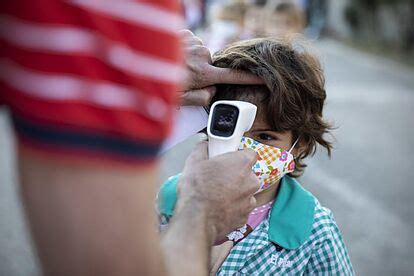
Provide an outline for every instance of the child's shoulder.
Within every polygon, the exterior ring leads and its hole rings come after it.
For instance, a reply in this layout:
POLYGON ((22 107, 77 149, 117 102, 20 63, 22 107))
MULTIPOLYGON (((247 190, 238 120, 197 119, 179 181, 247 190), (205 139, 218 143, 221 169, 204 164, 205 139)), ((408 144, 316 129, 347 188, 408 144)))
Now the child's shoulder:
POLYGON ((314 195, 306 189, 293 177, 285 176, 282 180, 276 200, 269 217, 269 237, 272 241, 289 249, 296 249, 305 243, 311 241, 315 241, 332 237, 338 230, 336 223, 333 218, 332 212, 328 208, 324 207, 314 195))
POLYGON ((326 231, 332 231, 332 228, 337 228, 336 223, 334 219, 333 212, 328 208, 322 204, 316 196, 302 186, 301 187, 308 195, 310 200, 312 200, 314 208, 313 209, 313 215, 312 232, 317 232, 320 234, 326 231))
MULTIPOLYGON (((323 205, 318 199, 318 198, 304 188, 302 187, 308 194, 314 203, 312 225, 311 224, 309 235, 307 239, 302 245, 306 247, 307 246, 311 246, 316 248, 321 247, 327 248, 328 247, 333 247, 330 249, 335 250, 339 248, 345 252, 346 250, 345 244, 344 244, 341 232, 334 218, 333 212, 328 208, 323 205)), ((346 252, 344 259, 350 261, 346 252)))
POLYGON ((337 272, 342 275, 354 275, 351 261, 348 253, 340 230, 334 218, 332 211, 326 207, 322 205, 316 197, 309 193, 312 197, 315 204, 314 206, 313 221, 311 228, 311 232, 307 240, 302 245, 299 250, 305 250, 305 248, 312 248, 312 254, 310 258, 308 268, 309 274, 319 274, 323 271, 333 272, 337 272))
POLYGON ((322 205, 316 197, 315 198, 314 223, 313 221, 312 230, 311 239, 315 241, 318 240, 325 240, 334 239, 341 235, 339 228, 334 218, 333 212, 328 208, 322 205))
MULTIPOLYGON (((300 182, 294 178, 287 176, 283 179, 287 181, 290 188, 300 195, 300 199, 300 204, 304 205, 304 202, 308 202, 308 205, 305 207, 313 206, 313 213, 314 223, 321 224, 325 223, 331 219, 333 219, 333 215, 332 211, 328 208, 322 205, 322 204, 314 194, 302 186, 300 182), (309 205, 310 201, 312 203, 309 205)), ((289 199, 291 204, 292 199, 292 195, 288 195, 291 197, 289 199)))

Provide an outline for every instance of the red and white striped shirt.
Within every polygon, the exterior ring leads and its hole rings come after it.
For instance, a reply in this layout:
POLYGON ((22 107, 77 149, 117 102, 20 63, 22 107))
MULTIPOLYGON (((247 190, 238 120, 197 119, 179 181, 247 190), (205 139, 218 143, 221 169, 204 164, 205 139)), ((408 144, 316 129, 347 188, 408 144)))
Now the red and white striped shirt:
POLYGON ((176 92, 182 76, 182 57, 179 39, 176 32, 183 24, 178 1, 126 1, 74 0, 70 1, 42 0, 22 1, 3 1, 0 5, 0 100, 10 106, 15 127, 21 142, 43 150, 79 156, 97 156, 112 159, 143 162, 154 160, 161 144, 170 130, 173 108, 177 97, 176 92))

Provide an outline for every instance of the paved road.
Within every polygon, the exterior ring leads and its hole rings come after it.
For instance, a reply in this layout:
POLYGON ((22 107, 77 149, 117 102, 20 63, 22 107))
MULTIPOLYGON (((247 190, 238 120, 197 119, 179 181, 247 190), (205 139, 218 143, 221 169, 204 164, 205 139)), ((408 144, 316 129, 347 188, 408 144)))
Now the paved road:
MULTIPOLYGON (((301 182, 319 198, 322 203, 333 210, 336 219, 341 228, 355 268, 358 275, 414 275, 414 240, 411 235, 414 231, 414 186, 411 181, 414 177, 414 71, 392 62, 355 51, 332 41, 318 42, 317 46, 326 69, 328 97, 326 115, 339 128, 334 131, 336 139, 336 147, 332 159, 328 159, 323 152, 318 152, 313 160, 308 162, 309 166, 301 182)), ((25 229, 16 195, 14 162, 10 148, 12 141, 6 115, 3 111, 0 116, 0 275, 34 275, 38 274, 25 229)), ((197 138, 180 145, 164 156, 160 181, 168 176, 181 170, 184 158, 197 138)))
POLYGON ((332 209, 345 237, 357 273, 361 275, 414 275, 414 265, 412 261, 414 254, 414 206, 412 202, 414 198, 414 72, 395 63, 365 55, 329 41, 318 44, 326 68, 328 99, 326 110, 327 117, 334 121, 338 129, 334 132, 337 140, 335 151, 331 160, 319 153, 313 161, 309 163, 309 168, 303 180, 304 184, 319 197, 322 202, 332 209))

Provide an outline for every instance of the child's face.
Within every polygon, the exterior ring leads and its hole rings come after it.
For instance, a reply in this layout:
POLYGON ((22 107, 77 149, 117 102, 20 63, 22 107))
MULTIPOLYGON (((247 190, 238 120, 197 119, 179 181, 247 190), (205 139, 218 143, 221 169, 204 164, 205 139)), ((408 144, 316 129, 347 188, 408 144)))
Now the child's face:
MULTIPOLYGON (((293 136, 292 131, 279 132, 272 130, 268 123, 264 119, 263 117, 258 114, 251 129, 243 135, 253 139, 263 144, 284 149, 284 150, 288 150, 291 148, 293 141, 293 136)), ((292 153, 294 154, 295 149, 292 153)))
POLYGON ((247 11, 245 15, 244 22, 244 26, 246 30, 247 31, 255 36, 260 34, 263 33, 263 11, 261 8, 257 7, 250 7, 247 11))
POLYGON ((292 33, 297 33, 302 31, 301 28, 300 22, 297 22, 297 20, 288 14, 284 13, 276 12, 272 14, 267 16, 265 26, 265 31, 267 35, 272 36, 283 36, 292 33))

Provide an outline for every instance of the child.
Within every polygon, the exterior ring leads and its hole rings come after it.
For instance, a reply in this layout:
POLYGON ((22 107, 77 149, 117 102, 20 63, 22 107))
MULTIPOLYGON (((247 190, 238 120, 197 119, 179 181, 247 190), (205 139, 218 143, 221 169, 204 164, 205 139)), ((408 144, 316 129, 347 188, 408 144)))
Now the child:
POLYGON ((291 34, 299 33, 303 32, 304 27, 305 23, 305 17, 304 13, 299 6, 291 1, 275 1, 275 3, 269 4, 266 10, 264 17, 264 31, 267 36, 273 36, 277 37, 284 36, 288 36, 291 34))
MULTIPOLYGON (((321 206, 317 199, 300 185, 296 178, 302 174, 305 166, 303 159, 314 153, 317 144, 325 148, 330 155, 331 143, 323 138, 331 127, 323 120, 322 112, 326 94, 324 88, 324 76, 318 60, 307 52, 295 48, 292 43, 263 38, 238 42, 215 54, 213 60, 215 66, 238 69, 252 73, 262 78, 266 85, 218 85, 215 100, 240 100, 250 102, 258 106, 258 110, 254 124, 241 140, 240 148, 251 148, 258 153, 258 161, 252 168, 262 184, 255 196, 257 200, 257 207, 251 213, 245 226, 227 235, 227 240, 213 247, 211 272, 220 275, 286 275, 354 275, 353 269, 339 230, 329 210, 321 206)), ((175 191, 179 175, 169 179, 161 188, 158 201, 162 227, 166 226, 172 216, 176 197, 175 191)))
POLYGON ((208 42, 207 47, 213 52, 214 52, 233 42, 240 40, 241 35, 243 30, 244 20, 247 5, 242 2, 226 2, 224 1, 218 5, 215 10, 214 17, 210 25, 206 31, 203 35, 204 39, 208 42))

